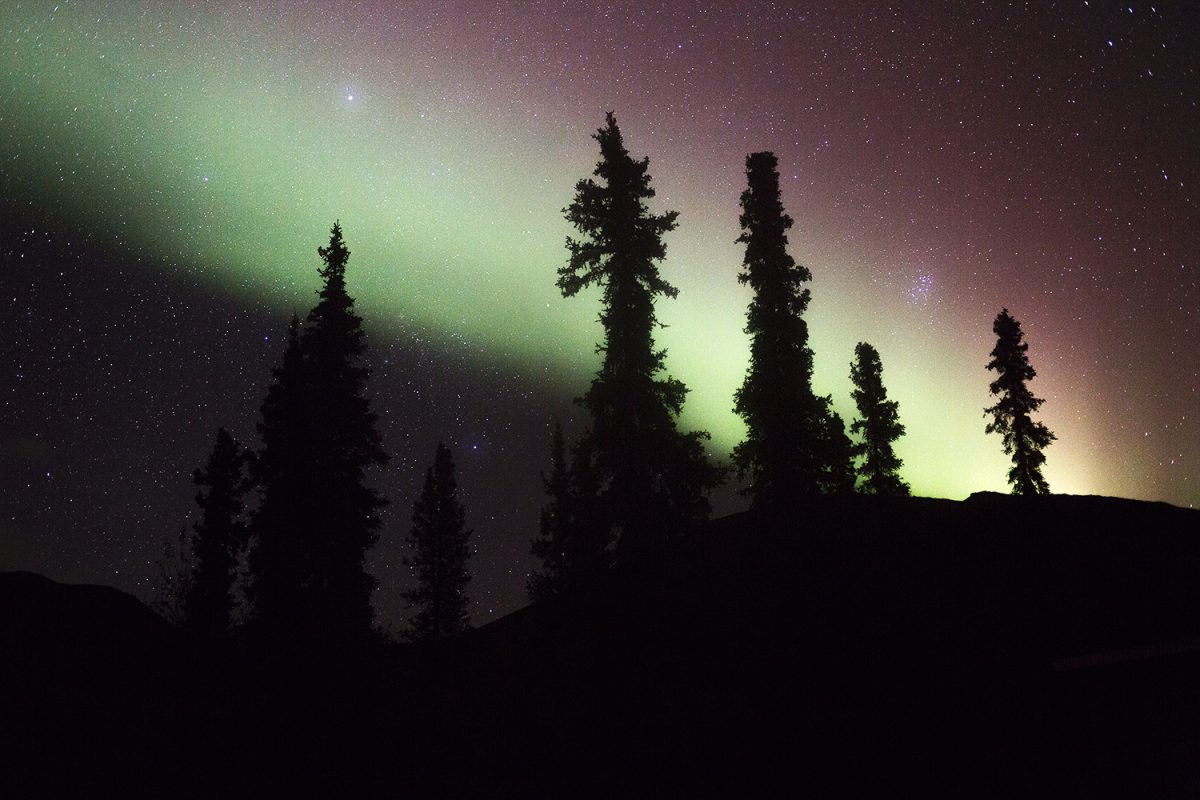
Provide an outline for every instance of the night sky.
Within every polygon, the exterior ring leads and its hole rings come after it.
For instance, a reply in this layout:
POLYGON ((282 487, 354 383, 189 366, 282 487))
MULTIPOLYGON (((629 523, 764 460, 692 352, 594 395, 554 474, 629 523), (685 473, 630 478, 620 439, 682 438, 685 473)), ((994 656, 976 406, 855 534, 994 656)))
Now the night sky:
MULTIPOLYGON (((816 360, 814 384, 850 420, 849 367, 856 341, 875 344, 907 432, 897 448, 916 494, 955 498, 1007 487, 999 437, 984 435, 992 319, 1006 305, 1025 329, 1045 421, 1056 434, 1045 471, 1053 491, 1200 504, 1200 41, 1200 14, 1191 3, 876 4, 694 3, 83 3, 6 1, 0 24, 0 569, 31 569, 62 581, 107 583, 148 598, 162 543, 196 518, 191 473, 205 459, 217 425, 254 444, 254 424, 293 309, 303 315, 316 302, 318 247, 339 218, 352 253, 348 280, 369 336, 370 392, 393 463, 374 480, 392 502, 370 566, 383 585, 375 601, 382 623, 403 627, 404 547, 412 501, 439 438, 452 445, 475 544, 475 623, 521 606, 553 416, 576 432, 583 421, 572 404, 596 367, 597 294, 562 300, 554 284, 570 231, 560 212, 599 156, 591 135, 613 109, 633 156, 649 155, 658 209, 681 212, 662 270, 681 295, 659 306, 670 371, 691 388, 683 425, 711 430, 714 453, 726 455, 744 430, 730 408, 748 358, 737 222, 746 153, 767 149, 778 154, 793 255, 814 272, 809 320, 816 360)), ((714 498, 720 514, 743 507, 731 488, 714 498)))

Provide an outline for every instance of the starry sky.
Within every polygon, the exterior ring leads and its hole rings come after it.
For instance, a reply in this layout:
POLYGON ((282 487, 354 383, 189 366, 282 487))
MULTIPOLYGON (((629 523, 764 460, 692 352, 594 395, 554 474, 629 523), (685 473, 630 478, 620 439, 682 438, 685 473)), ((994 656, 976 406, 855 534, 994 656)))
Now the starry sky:
MULTIPOLYGON (((162 544, 195 518, 191 472, 205 458, 217 425, 253 444, 254 423, 292 311, 311 308, 318 285, 316 249, 339 218, 352 253, 348 281, 369 335, 372 398, 393 463, 374 480, 393 503, 369 565, 383 585, 375 601, 382 623, 403 627, 404 547, 412 501, 439 438, 453 446, 477 551, 471 592, 477 624, 522 605, 552 418, 576 432, 583 421, 572 404, 596 366, 597 295, 563 300, 554 285, 569 229, 560 212, 598 157, 592 134, 613 109, 633 155, 650 157, 657 207, 681 212, 662 270, 681 295, 659 306, 670 371, 691 389, 682 425, 711 431, 714 456, 723 457, 744 432, 730 408, 747 359, 737 222, 747 152, 776 152, 794 256, 813 271, 810 335, 817 359, 813 385, 850 419, 849 362, 860 339, 881 351, 885 382, 909 431, 897 448, 916 494, 955 498, 1007 487, 999 437, 984 435, 992 319, 1005 306, 1024 326, 1046 422, 1057 435, 1045 470, 1053 491, 1200 504, 1200 41, 1200 13, 1189 3, 770 3, 766 2, 92 3, 8 2, 0 25, 0 160, 0 569, 30 568, 60 580, 107 583, 148 598, 162 544)), ((719 514, 743 507, 733 486, 713 498, 719 514)))

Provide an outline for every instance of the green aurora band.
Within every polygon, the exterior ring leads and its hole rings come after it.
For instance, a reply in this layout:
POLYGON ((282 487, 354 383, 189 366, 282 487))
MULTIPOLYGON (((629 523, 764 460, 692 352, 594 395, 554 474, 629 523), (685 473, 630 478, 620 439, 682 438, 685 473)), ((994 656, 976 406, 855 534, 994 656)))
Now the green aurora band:
MULTIPOLYGON (((422 68, 423 53, 387 49, 384 31, 358 30, 365 46, 347 54, 333 35, 323 39, 317 15, 266 15, 120 4, 96 8, 35 3, 7 8, 0 60, 6 73, 0 133, 16 146, 7 188, 201 277, 213 290, 277 308, 281 315, 308 305, 317 282, 315 249, 335 218, 342 221, 351 250, 352 289, 374 336, 420 333, 569 392, 581 390, 596 362, 596 301, 560 298, 554 283, 569 231, 559 211, 597 159, 589 133, 602 122, 603 107, 578 119, 509 108, 488 91, 474 92, 462 78, 422 68)), ((999 307, 942 304, 935 296, 912 303, 903 280, 873 269, 863 254, 801 201, 785 194, 785 204, 796 219, 791 251, 815 273, 809 326, 818 363, 813 383, 850 419, 848 368, 856 341, 869 340, 883 353, 884 378, 908 431, 897 447, 915 493, 958 498, 979 490, 1005 491, 1006 460, 998 439, 984 434, 990 324, 999 307)), ((655 143, 617 109, 633 154, 649 154, 661 206, 682 211, 663 274, 680 288, 680 298, 660 305, 670 370, 691 388, 683 424, 710 430, 715 449, 726 454, 744 432, 730 407, 744 372, 749 348, 742 329, 748 293, 736 283, 742 252, 735 243, 742 163, 721 164, 704 173, 655 143)), ((1054 491, 1154 497, 1148 465, 1126 458, 1119 473, 1101 472, 1086 383, 1046 342, 1037 318, 1014 310, 1026 325, 1032 360, 1042 373, 1033 388, 1048 399, 1043 417, 1060 439, 1049 452, 1048 478, 1054 491)))

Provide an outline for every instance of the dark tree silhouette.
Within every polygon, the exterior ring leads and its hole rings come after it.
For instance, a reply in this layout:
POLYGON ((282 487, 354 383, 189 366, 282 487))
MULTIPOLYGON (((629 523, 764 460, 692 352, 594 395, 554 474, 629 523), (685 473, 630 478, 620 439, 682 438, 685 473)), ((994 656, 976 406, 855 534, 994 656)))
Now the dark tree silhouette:
POLYGON ((854 445, 853 456, 862 459, 857 471, 862 482, 861 487, 863 493, 894 496, 906 496, 910 494, 909 486, 897 474, 903 462, 894 454, 893 443, 905 433, 905 428, 898 420, 898 402, 889 400, 882 379, 882 365, 878 351, 867 342, 859 342, 855 351, 856 360, 851 364, 850 377, 854 387, 852 395, 858 409, 858 418, 851 423, 850 431, 861 436, 861 441, 854 445))
POLYGON ((255 550, 251 558, 253 597, 258 624, 290 637, 307 637, 319 642, 363 640, 370 635, 373 614, 370 599, 376 582, 364 569, 365 552, 377 541, 378 513, 386 501, 365 482, 367 469, 387 461, 364 390, 371 371, 360 363, 365 350, 361 321, 346 290, 345 273, 349 255, 339 225, 334 223, 328 246, 319 248, 323 286, 302 331, 293 319, 287 351, 263 406, 259 429, 264 443, 256 473, 261 498, 254 518, 255 550))
POLYGON ((997 340, 987 368, 998 373, 998 378, 989 385, 990 392, 998 397, 997 403, 983 412, 993 418, 986 428, 987 433, 999 432, 1003 438, 1004 453, 1012 456, 1013 466, 1009 471, 1008 478, 1013 494, 1049 494, 1049 487, 1040 470, 1046 459, 1043 451, 1056 437, 1044 423, 1032 421, 1031 416, 1045 401, 1033 395, 1025 383, 1037 376, 1027 357, 1028 344, 1024 342, 1019 322, 1011 316, 1005 307, 996 318, 993 327, 997 340))
POLYGON ((590 453, 577 447, 569 465, 561 424, 555 421, 551 444, 551 472, 542 476, 543 486, 548 499, 541 512, 539 534, 532 542, 531 551, 541 562, 541 568, 533 573, 526 584, 530 600, 537 600, 574 591, 594 581, 608 567, 610 538, 607 526, 599 524, 596 509, 597 488, 590 453))
POLYGON ((808 346, 808 328, 803 316, 811 296, 804 284, 812 278, 810 271, 787 254, 787 232, 794 220, 784 212, 780 197, 776 156, 771 152, 749 154, 746 160, 748 187, 741 195, 741 234, 737 241, 746 245, 740 283, 749 284, 755 293, 748 308, 745 332, 751 336, 751 360, 744 382, 735 395, 735 411, 747 423, 747 438, 734 449, 733 460, 740 476, 749 479, 748 493, 756 506, 768 505, 796 495, 812 494, 821 490, 832 468, 827 404, 812 392, 813 351, 808 346))
POLYGON ((600 496, 609 520, 620 533, 621 550, 646 546, 672 522, 706 516, 709 508, 705 493, 721 481, 722 471, 708 462, 704 449, 705 432, 680 433, 675 426, 688 390, 680 380, 663 376, 665 351, 654 346, 654 330, 658 325, 654 306, 657 296, 675 297, 678 291, 661 277, 657 264, 667 253, 662 237, 676 227, 677 212, 651 214, 645 202, 655 196, 648 172, 648 159, 634 160, 626 149, 613 113, 607 114, 606 125, 595 134, 602 155, 593 174, 601 180, 583 179, 577 183, 574 201, 563 212, 583 237, 577 240, 568 237, 569 263, 558 270, 558 286, 567 298, 592 285, 601 286, 603 339, 596 350, 604 355, 602 364, 581 404, 591 413, 592 425, 584 434, 601 488, 600 496))
POLYGON ((541 561, 541 569, 532 573, 527 583, 528 596, 534 601, 562 593, 565 589, 569 570, 567 549, 569 545, 573 502, 569 469, 566 459, 565 445, 561 424, 555 420, 551 443, 551 469, 549 475, 542 473, 543 487, 548 499, 540 514, 538 535, 531 543, 531 553, 541 561))
POLYGON ((162 541, 162 551, 160 557, 154 561, 155 569, 153 584, 154 593, 149 606, 167 621, 181 628, 186 624, 186 604, 193 573, 192 564, 193 558, 190 537, 186 528, 181 528, 176 537, 165 537, 162 541))
POLYGON ((847 435, 843 419, 832 407, 831 397, 819 398, 826 411, 821 417, 822 425, 820 443, 820 450, 824 462, 819 483, 820 490, 828 494, 853 494, 856 478, 853 461, 853 444, 847 435))
POLYGON ((304 538, 311 535, 306 514, 315 486, 309 443, 306 370, 301 350, 299 318, 294 315, 288 329, 288 340, 281 364, 273 370, 274 380, 262 404, 258 428, 261 444, 252 472, 258 493, 258 504, 251 517, 252 548, 250 553, 247 592, 253 624, 269 634, 295 638, 300 635, 311 599, 312 585, 306 570, 309 544, 304 538))
POLYGON ((321 594, 317 628, 366 635, 371 630, 373 615, 371 597, 377 581, 364 570, 365 554, 378 541, 379 512, 387 503, 378 492, 365 483, 366 470, 388 463, 365 390, 371 370, 360 362, 366 350, 361 323, 346 288, 345 273, 350 253, 344 243, 340 225, 334 222, 328 246, 317 249, 325 265, 318 271, 324 282, 317 304, 309 314, 304 331, 302 350, 307 363, 312 419, 312 452, 319 477, 311 524, 317 533, 313 538, 313 579, 321 594))
POLYGON ((195 500, 202 510, 202 519, 193 525, 191 571, 183 606, 184 628, 200 641, 211 643, 220 642, 229 632, 234 605, 233 589, 239 557, 248 540, 242 497, 249 487, 245 473, 248 454, 226 429, 220 428, 205 467, 194 472, 194 481, 201 489, 195 500))
POLYGON ((467 567, 471 552, 468 544, 471 531, 465 528, 463 507, 458 500, 455 467, 450 450, 440 441, 437 446, 434 463, 426 472, 421 493, 413 507, 411 534, 407 540, 411 553, 403 562, 416 572, 417 586, 403 595, 415 612, 407 637, 415 641, 439 639, 459 634, 469 626, 467 587, 470 577, 467 567))

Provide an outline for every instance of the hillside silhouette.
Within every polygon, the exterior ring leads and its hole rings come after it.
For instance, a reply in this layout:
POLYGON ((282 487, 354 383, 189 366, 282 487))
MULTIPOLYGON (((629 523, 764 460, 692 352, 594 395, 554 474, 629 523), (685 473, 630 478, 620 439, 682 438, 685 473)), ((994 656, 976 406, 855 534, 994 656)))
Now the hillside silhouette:
POLYGON ((1200 513, 1162 504, 1098 497, 975 495, 963 502, 899 497, 822 497, 805 500, 802 529, 793 513, 748 511, 677 532, 670 546, 624 561, 584 592, 551 598, 451 640, 284 658, 235 641, 219 653, 194 650, 183 635, 126 595, 103 587, 64 586, 27 573, 0 573, 0 638, 6 691, 18 686, 5 715, 12 774, 37 789, 240 795, 296 790, 530 794, 535 796, 714 795, 815 792, 822 796, 905 795, 937 796, 1192 795, 1200 785, 1200 581, 1200 513))

